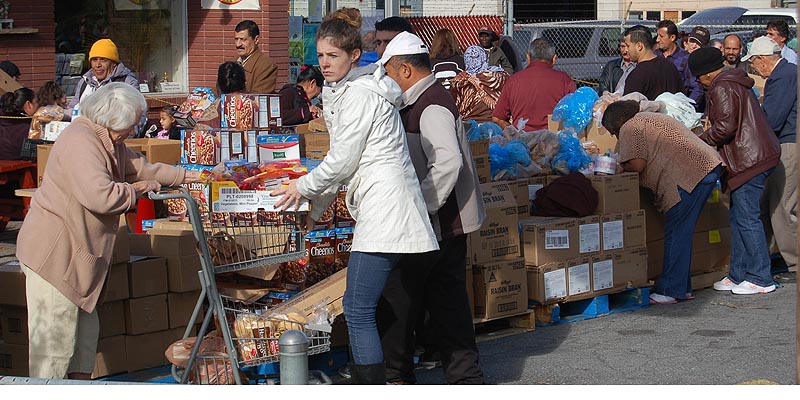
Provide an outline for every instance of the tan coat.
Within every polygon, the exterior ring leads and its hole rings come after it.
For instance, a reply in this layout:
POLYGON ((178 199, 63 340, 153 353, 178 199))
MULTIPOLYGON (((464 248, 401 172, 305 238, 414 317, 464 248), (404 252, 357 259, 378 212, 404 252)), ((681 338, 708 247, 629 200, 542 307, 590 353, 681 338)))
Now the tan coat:
POLYGON ((65 297, 87 312, 94 311, 105 283, 121 214, 136 207, 136 194, 131 183, 143 180, 158 180, 163 185, 176 185, 184 180, 185 170, 163 164, 149 164, 141 154, 128 150, 124 144, 113 144, 106 129, 83 118, 78 118, 61 135, 53 148, 45 171, 42 185, 33 196, 30 209, 20 231, 17 242, 17 258, 61 292, 65 297))
POLYGON ((242 66, 245 71, 246 81, 246 89, 248 93, 265 94, 274 93, 276 87, 277 67, 268 56, 262 53, 259 49, 256 49, 242 66))

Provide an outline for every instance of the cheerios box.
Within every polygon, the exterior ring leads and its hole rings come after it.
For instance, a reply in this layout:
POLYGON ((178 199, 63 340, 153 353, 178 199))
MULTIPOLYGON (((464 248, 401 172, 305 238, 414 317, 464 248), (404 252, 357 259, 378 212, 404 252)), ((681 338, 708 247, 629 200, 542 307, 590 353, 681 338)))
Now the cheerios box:
POLYGON ((257 137, 258 154, 260 162, 271 162, 291 160, 300 160, 300 135, 292 134, 290 135, 261 135, 257 137))
POLYGON ((182 164, 216 165, 220 160, 220 151, 219 132, 199 130, 183 130, 181 133, 181 142, 182 146, 180 160, 182 164))

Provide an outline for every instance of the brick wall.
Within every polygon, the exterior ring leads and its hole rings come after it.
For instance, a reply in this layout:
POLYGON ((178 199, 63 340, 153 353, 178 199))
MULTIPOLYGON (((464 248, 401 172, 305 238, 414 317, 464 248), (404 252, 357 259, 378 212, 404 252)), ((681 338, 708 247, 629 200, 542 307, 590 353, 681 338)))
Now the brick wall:
POLYGON ((277 89, 288 82, 288 20, 289 0, 261 0, 261 11, 229 11, 201 9, 200 0, 188 0, 188 71, 190 88, 201 86, 208 87, 215 87, 218 65, 225 61, 235 60, 237 56, 233 39, 235 24, 246 19, 254 20, 259 26, 260 32, 259 48, 273 60, 278 67, 277 89))
POLYGON ((36 28, 40 32, 32 34, 0 34, 0 61, 7 60, 14 62, 21 70, 21 82, 24 86, 36 89, 46 81, 55 79, 55 62, 54 33, 55 29, 54 16, 54 2, 50 0, 10 0, 10 11, 9 18, 14 20, 14 28, 36 28))
MULTIPOLYGON (((289 0, 261 0, 261 10, 251 11, 201 10, 200 0, 187 0, 188 16, 189 88, 200 86, 211 87, 215 86, 217 69, 222 62, 236 59, 236 54, 233 39, 235 25, 242 20, 251 19, 258 24, 261 32, 260 47, 278 65, 278 88, 288 82, 288 18, 289 0)), ((10 0, 10 18, 14 19, 14 26, 21 28, 37 28, 40 32, 33 34, 0 34, 0 61, 8 59, 18 65, 22 73, 22 85, 35 89, 48 80, 55 79, 55 56, 54 39, 55 21, 53 0, 10 0)))

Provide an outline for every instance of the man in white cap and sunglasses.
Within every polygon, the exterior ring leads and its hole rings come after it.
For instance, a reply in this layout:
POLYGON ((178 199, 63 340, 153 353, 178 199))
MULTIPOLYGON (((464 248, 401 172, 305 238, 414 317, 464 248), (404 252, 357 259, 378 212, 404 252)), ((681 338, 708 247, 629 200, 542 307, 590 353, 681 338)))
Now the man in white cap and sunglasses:
POLYGON ((781 149, 780 161, 773 172, 767 179, 765 191, 762 201, 762 215, 769 215, 763 220, 768 242, 773 235, 781 254, 789 269, 796 269, 798 255, 796 244, 797 217, 796 213, 797 199, 796 194, 795 151, 797 111, 797 67, 782 57, 781 49, 778 43, 769 37, 763 36, 754 40, 749 53, 741 59, 749 62, 758 74, 766 79, 763 97, 762 108, 767 116, 767 120, 778 139, 781 149))
POLYGON ((484 384, 479 361, 466 286, 466 234, 478 230, 486 216, 481 197, 478 180, 462 121, 453 99, 431 72, 428 47, 415 34, 400 32, 388 45, 378 63, 384 66, 388 76, 397 82, 403 92, 403 107, 400 113, 407 135, 408 148, 441 250, 402 258, 390 275, 378 309, 377 320, 382 339, 387 379, 391 383, 414 383, 414 328, 420 314, 427 310, 430 315, 430 333, 441 354, 442 365, 447 382, 451 384, 484 384))

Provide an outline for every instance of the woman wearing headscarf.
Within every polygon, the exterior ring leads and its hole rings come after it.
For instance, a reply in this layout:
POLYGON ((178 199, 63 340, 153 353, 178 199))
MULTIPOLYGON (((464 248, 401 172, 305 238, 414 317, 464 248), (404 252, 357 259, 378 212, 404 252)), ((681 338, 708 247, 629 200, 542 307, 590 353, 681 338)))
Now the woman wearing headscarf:
POLYGON ((492 122, 492 113, 502 90, 509 76, 501 67, 488 65, 488 57, 485 50, 478 46, 470 46, 464 53, 465 71, 460 73, 450 81, 451 85, 450 92, 455 101, 463 120, 474 120, 478 122, 492 122))

